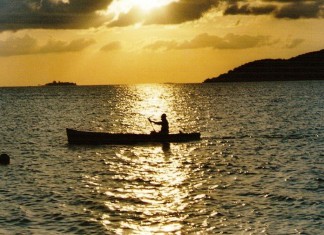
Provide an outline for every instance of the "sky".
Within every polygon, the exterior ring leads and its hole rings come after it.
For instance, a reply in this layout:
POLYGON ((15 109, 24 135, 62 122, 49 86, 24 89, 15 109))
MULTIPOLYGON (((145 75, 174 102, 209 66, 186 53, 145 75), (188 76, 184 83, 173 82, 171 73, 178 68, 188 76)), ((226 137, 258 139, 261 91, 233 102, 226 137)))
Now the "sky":
POLYGON ((132 84, 137 83, 199 83, 208 78, 215 77, 245 63, 258 59, 273 58, 289 58, 308 52, 324 49, 324 0, 0 0, 0 87, 13 86, 37 86, 54 81, 75 82, 80 85, 132 84))

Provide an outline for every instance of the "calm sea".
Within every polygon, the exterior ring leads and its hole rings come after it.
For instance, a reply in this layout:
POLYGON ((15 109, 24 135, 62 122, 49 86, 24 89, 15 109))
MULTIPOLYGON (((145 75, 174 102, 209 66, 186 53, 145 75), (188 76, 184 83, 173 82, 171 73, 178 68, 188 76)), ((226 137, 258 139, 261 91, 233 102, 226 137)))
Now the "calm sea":
POLYGON ((11 155, 11 165, 0 167, 0 234, 224 234, 324 234, 324 81, 309 81, 304 82, 280 82, 213 84, 152 84, 124 86, 31 87, 27 88, 0 88, 0 152, 11 155), (171 132, 183 132, 201 131, 202 141, 166 145, 154 144, 92 146, 68 146, 65 128, 115 132, 148 133, 159 126, 151 126, 147 118, 159 120, 162 113, 167 113, 171 132))

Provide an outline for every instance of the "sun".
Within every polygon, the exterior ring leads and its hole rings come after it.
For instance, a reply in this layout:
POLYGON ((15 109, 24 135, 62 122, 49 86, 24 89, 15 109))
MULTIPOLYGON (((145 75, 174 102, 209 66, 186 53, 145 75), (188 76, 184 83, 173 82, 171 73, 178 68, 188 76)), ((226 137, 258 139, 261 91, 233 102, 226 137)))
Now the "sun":
POLYGON ((119 14, 124 14, 128 13, 131 9, 136 8, 138 8, 145 12, 149 12, 154 9, 165 6, 171 3, 172 2, 176 2, 180 0, 114 0, 108 9, 108 13, 114 14, 118 19, 119 14))
POLYGON ((154 9, 157 8, 164 6, 168 4, 173 1, 167 0, 129 0, 130 3, 134 5, 132 6, 136 6, 145 11, 149 11, 154 9))

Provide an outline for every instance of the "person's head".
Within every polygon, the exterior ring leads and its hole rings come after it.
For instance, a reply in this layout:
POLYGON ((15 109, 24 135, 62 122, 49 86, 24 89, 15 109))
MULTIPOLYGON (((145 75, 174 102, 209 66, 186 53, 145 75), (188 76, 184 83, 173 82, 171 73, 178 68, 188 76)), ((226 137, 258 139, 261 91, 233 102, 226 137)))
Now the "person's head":
POLYGON ((162 114, 161 117, 161 119, 166 119, 166 114, 162 114))

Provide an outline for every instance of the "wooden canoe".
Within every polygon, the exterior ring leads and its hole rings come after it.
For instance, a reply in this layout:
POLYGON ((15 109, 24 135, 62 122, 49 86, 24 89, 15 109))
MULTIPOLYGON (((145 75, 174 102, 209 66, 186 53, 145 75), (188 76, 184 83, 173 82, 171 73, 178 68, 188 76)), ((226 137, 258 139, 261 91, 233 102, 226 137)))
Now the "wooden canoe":
POLYGON ((112 144, 125 144, 148 143, 152 143, 157 142, 161 143, 180 142, 185 142, 189 141, 200 140, 200 132, 189 133, 185 133, 169 134, 165 135, 156 133, 150 134, 141 134, 119 133, 96 132, 86 131, 81 131, 67 128, 66 130, 69 144, 76 144, 80 145, 84 144, 89 145, 112 144))

